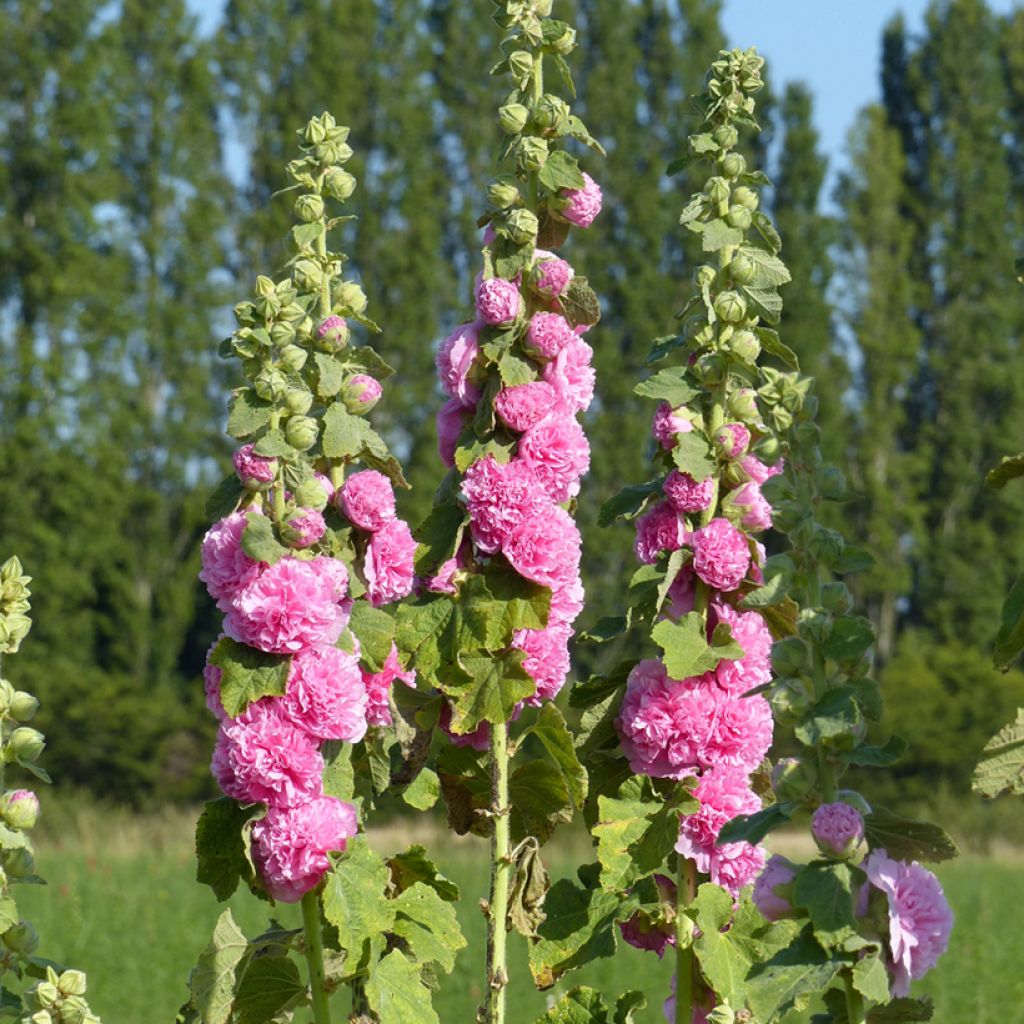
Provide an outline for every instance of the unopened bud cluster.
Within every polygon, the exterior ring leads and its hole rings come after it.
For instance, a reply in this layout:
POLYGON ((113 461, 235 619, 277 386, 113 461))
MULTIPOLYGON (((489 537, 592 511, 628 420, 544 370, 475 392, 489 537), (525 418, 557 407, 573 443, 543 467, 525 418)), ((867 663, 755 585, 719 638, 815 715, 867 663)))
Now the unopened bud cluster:
POLYGON ((53 967, 47 966, 45 979, 38 982, 25 993, 26 1011, 20 1024, 100 1024, 99 1018, 92 1013, 85 998, 86 988, 86 974, 77 970, 65 970, 59 974, 53 967))

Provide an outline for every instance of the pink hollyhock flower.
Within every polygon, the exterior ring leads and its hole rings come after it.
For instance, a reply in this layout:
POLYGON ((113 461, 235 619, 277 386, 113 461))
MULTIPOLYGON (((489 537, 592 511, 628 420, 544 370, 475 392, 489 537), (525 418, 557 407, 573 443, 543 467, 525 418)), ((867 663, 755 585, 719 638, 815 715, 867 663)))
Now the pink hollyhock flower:
POLYGON ((552 312, 538 312, 531 317, 526 339, 528 350, 546 359, 552 359, 577 337, 572 328, 562 315, 552 312))
POLYGON ((694 792, 701 805, 695 813, 681 817, 679 836, 675 847, 678 852, 695 861, 698 871, 709 873, 718 834, 726 823, 741 814, 751 814, 761 809, 761 802, 750 787, 748 775, 742 768, 724 765, 704 771, 694 792))
POLYGON ((656 411, 652 423, 652 435, 664 450, 670 450, 676 446, 678 434, 693 432, 693 423, 683 413, 683 409, 675 410, 668 402, 661 402, 656 411))
POLYGON ((370 726, 390 726, 392 722, 389 695, 393 683, 396 678, 411 687, 415 686, 416 674, 414 670, 404 670, 399 660, 396 645, 392 642, 391 649, 380 671, 375 674, 362 670, 362 679, 368 700, 367 719, 370 726))
POLYGON ((556 299, 562 294, 574 275, 573 269, 567 261, 546 250, 536 249, 535 254, 535 261, 531 279, 534 289, 542 296, 549 299, 556 299))
POLYGON ((279 702, 271 697, 252 703, 239 717, 222 722, 218 731, 211 767, 216 780, 226 795, 244 804, 263 802, 271 806, 286 807, 302 803, 320 795, 324 763, 313 738, 283 715, 279 702))
POLYGON ((223 635, 211 644, 206 656, 206 661, 203 672, 205 701, 209 711, 220 721, 224 721, 228 717, 223 707, 220 692, 220 685, 223 671, 217 666, 212 664, 210 659, 223 635))
POLYGON ((282 531, 284 538, 290 547, 298 549, 305 549, 317 543, 323 536, 326 531, 326 525, 323 515, 318 509, 303 509, 303 510, 287 519, 282 531))
POLYGON ((776 886, 789 885, 795 877, 796 869, 795 865, 787 859, 779 855, 774 855, 769 859, 755 881, 751 899, 762 915, 769 921, 777 921, 790 915, 793 910, 792 904, 775 891, 776 886))
POLYGON ((275 479, 277 464, 276 458, 259 456, 254 453, 254 444, 246 444, 233 453, 233 462, 237 476, 246 488, 259 491, 268 489, 275 479))
POLYGON ((751 438, 750 430, 742 423, 734 422, 725 424, 721 427, 715 437, 716 441, 726 455, 733 459, 737 458, 747 451, 751 438))
POLYGON ((712 606, 715 620, 711 628, 719 622, 727 622, 731 628, 733 638, 743 650, 743 658, 721 661, 714 671, 720 686, 731 694, 738 695, 772 681, 771 653, 774 640, 762 616, 755 611, 741 612, 722 601, 715 600, 712 606))
POLYGON ((531 466, 518 458, 502 465, 491 454, 468 466, 462 482, 462 492, 470 517, 471 534, 482 553, 491 554, 499 550, 523 519, 542 514, 550 505, 542 486, 531 466))
POLYGON ((677 621, 694 610, 695 605, 696 587, 695 577, 692 570, 689 566, 684 566, 676 576, 669 588, 667 595, 667 601, 664 611, 664 615, 673 621, 677 621))
POLYGON ((502 551, 518 574, 544 586, 553 588, 571 581, 578 575, 581 553, 581 538, 577 527, 569 513, 557 505, 552 505, 541 515, 529 516, 519 523, 504 542, 502 551))
POLYGON ((935 966, 939 958, 947 950, 953 922, 953 915, 938 879, 929 871, 916 862, 906 863, 893 859, 883 850, 874 850, 862 865, 870 884, 885 895, 888 907, 889 929, 888 943, 891 956, 890 969, 893 977, 892 992, 895 997, 908 997, 911 979, 919 979, 935 966))
POLYGON ((511 324, 518 317, 521 307, 521 298, 518 286, 514 282, 500 278, 491 278, 479 281, 476 290, 476 306, 478 315, 483 322, 491 326, 511 324))
POLYGON ((745 887, 753 883, 764 868, 766 856, 764 848, 745 842, 739 842, 715 846, 710 859, 710 880, 728 891, 736 899, 745 887))
POLYGON ((684 525, 677 512, 669 502, 662 501, 653 505, 636 520, 636 534, 634 549, 637 559, 644 564, 654 564, 662 552, 679 550, 686 542, 687 534, 684 525))
POLYGON ((750 564, 750 551, 746 536, 726 519, 720 517, 714 519, 706 526, 694 531, 691 540, 693 551, 693 568, 697 575, 710 586, 722 591, 731 591, 736 589, 745 577, 750 564))
POLYGON ((583 171, 584 186, 580 189, 568 189, 562 190, 562 195, 568 202, 561 212, 562 218, 581 228, 588 228, 600 212, 602 207, 603 197, 600 187, 587 173, 583 171))
POLYGON ((784 469, 784 461, 780 459, 774 466, 769 467, 754 455, 748 455, 741 460, 740 467, 755 484, 762 485, 769 479, 782 473, 784 469))
POLYGON ((579 493, 581 477, 590 469, 590 449, 584 430, 576 420, 564 415, 548 417, 526 432, 519 441, 518 458, 532 469, 548 496, 555 502, 565 502, 579 493))
POLYGON ((545 366, 543 372, 543 379, 552 385, 558 394, 559 400, 575 412, 583 412, 588 408, 593 398, 595 383, 595 372, 591 365, 594 350, 585 342, 578 337, 563 348, 556 357, 545 366))
POLYGON ((379 607, 404 597, 411 593, 414 581, 414 560, 417 544, 407 524, 403 520, 395 519, 387 522, 371 536, 365 556, 363 568, 369 600, 374 607, 379 607))
POLYGON ((576 576, 566 582, 557 584, 552 590, 548 621, 548 626, 563 625, 570 626, 583 610, 585 597, 585 592, 580 577, 576 576))
POLYGON ((512 646, 527 653, 522 666, 536 683, 536 692, 524 702, 532 706, 539 706, 543 700, 552 700, 563 686, 569 671, 570 663, 568 644, 572 633, 566 625, 549 625, 544 630, 522 629, 513 633, 512 646))
POLYGON ((435 360, 442 388, 449 397, 458 401, 462 406, 469 407, 475 406, 480 397, 480 388, 468 379, 479 352, 478 336, 481 325, 475 322, 460 325, 443 341, 437 353, 435 360))
POLYGON ((436 427, 438 439, 438 450, 443 463, 449 468, 454 466, 454 457, 458 444, 458 440, 467 422, 467 409, 456 399, 451 399, 441 407, 436 415, 436 427))
MULTIPOLYGON (((733 697, 714 685, 713 689, 717 697, 714 717, 704 725, 699 753, 703 767, 730 765, 741 767, 749 773, 758 766, 770 748, 773 735, 773 719, 770 705, 766 699, 759 695, 748 697, 733 697)), ((715 677, 709 675, 701 678, 709 681, 715 677)))
POLYGON ((758 540, 754 539, 754 551, 749 572, 750 578, 759 585, 764 585, 764 577, 762 568, 766 562, 767 556, 766 549, 763 543, 758 540))
POLYGON ((217 603, 218 608, 224 611, 236 593, 248 585, 259 576, 262 564, 249 557, 242 548, 242 535, 247 523, 247 517, 255 511, 232 513, 214 524, 206 533, 201 544, 201 568, 199 577, 205 584, 210 595, 217 603))
POLYGON ((819 805, 812 818, 812 833, 819 847, 824 854, 840 857, 847 857, 854 851, 864 837, 864 821, 859 811, 847 803, 841 802, 819 805))
POLYGON ((271 808, 265 817, 255 822, 252 829, 252 857, 267 890, 274 899, 288 903, 299 902, 304 894, 317 886, 330 867, 327 852, 345 850, 348 839, 358 832, 358 821, 355 809, 351 804, 329 796, 319 796, 306 803, 286 809, 271 808))
POLYGON ((357 658, 335 646, 299 652, 291 661, 286 692, 280 703, 282 713, 316 739, 323 740, 334 739, 357 743, 365 735, 367 724, 367 697, 357 658))
POLYGON ((690 474, 674 469, 667 478, 663 486, 664 493, 674 508, 680 513, 695 513, 707 509, 711 504, 715 490, 715 480, 713 475, 698 483, 690 474))
POLYGON ((383 391, 381 384, 374 378, 365 374, 357 374, 346 380, 344 392, 349 411, 359 414, 368 413, 377 403, 382 395, 383 391))
POLYGON ((772 508, 770 504, 763 496, 757 483, 751 481, 744 484, 731 494, 731 505, 740 510, 742 514, 741 523, 744 528, 754 531, 762 531, 772 528, 772 508))
POLYGON ((490 727, 487 721, 482 722, 470 733, 460 734, 452 732, 451 727, 452 714, 451 707, 448 702, 444 701, 441 708, 438 725, 456 747, 469 747, 478 751, 488 750, 490 737, 490 727))
POLYGON ((333 559, 322 558, 306 561, 286 557, 266 569, 233 597, 227 611, 224 628, 230 638, 268 653, 294 654, 307 648, 334 645, 347 623, 348 609, 343 605, 347 576, 342 564, 333 559))
POLYGON ((386 523, 396 520, 396 509, 395 496, 390 480, 383 474, 374 470, 363 470, 346 478, 337 498, 338 508, 352 523, 364 530, 379 531, 386 523))
POLYGON ((336 315, 331 315, 322 320, 317 328, 317 337, 321 340, 325 340, 343 346, 349 335, 349 329, 346 321, 343 317, 336 315))
POLYGON ((634 947, 644 951, 654 951, 661 959, 667 947, 675 945, 675 935, 671 926, 655 919, 641 911, 636 911, 626 922, 618 922, 623 940, 634 947))
POLYGON ((320 486, 324 493, 328 504, 334 499, 335 493, 335 488, 332 482, 328 476, 320 472, 316 472, 312 475, 320 486))
POLYGON ((432 592, 453 594, 458 591, 453 581, 453 577, 460 567, 459 559, 454 557, 447 560, 440 565, 435 575, 424 578, 422 582, 426 589, 432 592))
POLYGON ((558 408, 559 402, 558 394, 553 386, 545 381, 534 381, 525 384, 502 388, 496 397, 494 403, 497 416, 507 427, 518 433, 525 432, 538 424, 553 411, 558 408))

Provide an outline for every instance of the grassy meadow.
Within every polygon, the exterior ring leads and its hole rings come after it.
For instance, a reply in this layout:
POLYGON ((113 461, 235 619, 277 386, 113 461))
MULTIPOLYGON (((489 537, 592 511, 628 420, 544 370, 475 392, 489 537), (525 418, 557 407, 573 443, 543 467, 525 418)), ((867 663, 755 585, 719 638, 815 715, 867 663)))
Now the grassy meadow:
MULTIPOLYGON (((38 869, 50 885, 22 888, 18 894, 22 914, 36 925, 42 937, 40 954, 88 971, 91 1005, 107 1024, 170 1024, 185 997, 187 972, 204 945, 222 908, 208 889, 195 883, 191 844, 192 814, 176 810, 153 818, 135 818, 119 812, 85 814, 54 807, 69 827, 61 834, 53 815, 37 849, 38 869)), ((957 916, 953 945, 937 971, 919 987, 934 997, 938 1024, 999 1024, 1020 1019, 1024 998, 1024 935, 1018 908, 1024 885, 1024 856, 1005 849, 987 857, 969 856, 941 868, 939 872, 957 916)), ((667 994, 671 965, 627 946, 615 957, 569 977, 567 987, 587 982, 611 994, 638 987, 648 994, 650 1006, 638 1016, 642 1024, 661 1022, 660 1004, 667 994)), ((440 861, 445 872, 463 888, 460 916, 472 949, 483 950, 483 919, 476 905, 487 881, 486 846, 480 841, 423 838, 429 847, 446 849, 440 861)), ((464 953, 453 975, 444 979, 435 1003, 443 1023, 472 1021, 480 993, 478 957, 464 953)), ((523 943, 516 937, 511 943, 513 954, 512 1022, 529 1024, 543 1011, 551 994, 536 993, 528 980, 523 943)), ((263 929, 268 907, 241 893, 230 902, 237 923, 250 934, 263 929)), ((578 839, 561 848, 550 847, 546 861, 554 879, 569 872, 585 850, 578 839)), ((410 841, 407 829, 393 828, 378 836, 381 850, 399 849, 410 841)), ((298 925, 298 909, 281 906, 277 911, 281 922, 298 925)), ((338 1020, 344 1019, 348 1007, 337 1006, 338 1020)))

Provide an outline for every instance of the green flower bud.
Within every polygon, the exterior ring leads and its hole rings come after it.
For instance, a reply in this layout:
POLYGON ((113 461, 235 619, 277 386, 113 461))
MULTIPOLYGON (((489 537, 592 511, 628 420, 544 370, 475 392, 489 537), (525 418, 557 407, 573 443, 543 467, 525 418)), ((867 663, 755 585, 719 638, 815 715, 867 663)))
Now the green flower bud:
POLYGON ((357 182, 353 175, 339 167, 333 165, 325 172, 323 188, 327 195, 336 200, 341 201, 347 200, 354 192, 357 182))
POLYGON ((833 614, 842 615, 847 613, 853 608, 853 596, 845 583, 837 580, 823 584, 821 588, 821 597, 822 607, 833 614))
POLYGON ((805 680, 798 677, 783 677, 775 680, 769 696, 775 718, 781 725, 792 726, 799 723, 814 704, 813 687, 805 680))
POLYGON ((316 478, 310 478, 298 486, 295 491, 295 500, 298 505, 304 508, 313 508, 321 511, 327 506, 328 497, 321 483, 316 478))
POLYGON ((71 996, 64 999, 60 1009, 62 1024, 85 1024, 92 1015, 85 999, 79 996, 71 996))
POLYGON ((34 762, 41 754, 45 746, 45 737, 37 730, 30 727, 20 726, 13 731, 9 739, 9 749, 12 753, 14 759, 24 762, 34 762))
POLYGON ((286 367, 296 372, 301 371, 305 364, 308 358, 308 353, 304 348, 294 345, 289 345, 281 350, 280 355, 281 363, 286 367))
POLYGON ((725 374, 725 361, 722 355, 718 353, 704 353, 698 357, 693 366, 693 372, 697 379, 708 385, 714 385, 721 382, 725 374))
POLYGON ((0 863, 8 876, 12 879, 18 879, 31 877, 35 870, 33 851, 26 847, 19 848, 0 851, 0 863))
POLYGON ((730 152, 725 155, 722 159, 721 165, 723 174, 728 178, 736 178, 746 170, 746 160, 740 153, 730 152))
POLYGON ((832 564, 837 561, 843 551, 845 544, 843 536, 838 532, 818 524, 808 544, 809 551, 813 557, 828 565, 832 564))
POLYGON ((719 176, 715 176, 708 179, 703 190, 704 193, 712 203, 719 205, 728 203, 731 192, 731 188, 728 181, 724 178, 719 176))
POLYGON ((305 292, 319 291, 323 277, 323 270, 319 263, 309 259, 301 259, 293 267, 294 279, 298 287, 305 292))
POLYGON ((270 298, 276 296, 276 287, 272 279, 263 275, 258 275, 255 290, 258 297, 263 298, 270 298))
POLYGON ((861 794, 854 790, 846 789, 837 791, 836 800, 839 802, 845 803, 857 810, 862 816, 866 816, 872 813, 872 807, 861 794))
POLYGON ((313 396, 311 392, 307 390, 298 388, 294 388, 287 393, 285 400, 285 404, 288 410, 291 415, 305 415, 313 405, 313 396))
POLYGON ((46 1010, 39 1010, 27 1018, 29 1024, 54 1024, 53 1016, 46 1010))
MULTIPOLYGON (((22 920, 5 931, 0 939, 5 947, 13 952, 25 955, 31 955, 39 946, 39 937, 34 928, 29 922, 22 920)), ((54 1002, 57 997, 56 989, 54 986, 54 1002)), ((41 982, 37 989, 48 983, 41 982)), ((40 1000, 42 1006, 48 1005, 40 1000)))
POLYGON ((529 209, 516 209, 511 212, 506 219, 506 228, 513 242, 519 245, 524 245, 535 241, 539 228, 538 217, 529 209))
POLYGON ((316 347, 323 352, 332 353, 342 350, 347 344, 350 336, 350 330, 345 319, 335 314, 322 320, 316 329, 316 347))
POLYGON ((312 117, 307 124, 303 132, 304 141, 308 144, 316 144, 324 141, 327 135, 327 127, 321 117, 312 117))
POLYGON ((336 304, 357 314, 365 312, 367 305, 367 298, 361 286, 355 282, 345 281, 335 286, 334 297, 336 304))
POLYGON ((528 136, 520 139, 516 146, 515 155, 517 169, 522 173, 527 173, 538 170, 543 167, 548 155, 548 144, 545 139, 532 136, 528 136))
POLYGON ((321 196, 315 193, 309 193, 299 196, 294 205, 294 212, 298 219, 306 223, 310 223, 321 219, 324 214, 324 202, 321 196))
POLYGON ((752 366, 757 360, 761 351, 761 345, 756 335, 752 331, 738 330, 732 336, 729 343, 729 349, 742 361, 752 366))
POLYGON ((511 175, 502 175, 493 179, 488 183, 487 196, 489 204, 495 208, 501 210, 506 209, 519 203, 522 197, 515 178, 511 175))
POLYGON ((738 293, 730 290, 721 293, 714 299, 714 309, 717 316, 727 323, 736 323, 741 321, 745 318, 747 309, 745 299, 738 293))
POLYGON ((568 104, 559 97, 546 93, 535 106, 532 112, 533 123, 539 128, 543 130, 555 128, 558 124, 568 118, 570 111, 568 104))
POLYGON ((39 811, 39 800, 35 793, 28 790, 17 790, 6 792, 0 800, 0 815, 6 823, 15 829, 27 831, 33 828, 38 821, 39 811))
POLYGON ((815 420, 817 416, 819 407, 817 395, 806 395, 796 409, 799 413, 798 419, 809 422, 815 420))
POLYGON ((529 109, 520 103, 509 103, 499 108, 498 115, 499 126, 504 133, 510 135, 519 134, 524 128, 529 117, 529 109))
POLYGON ((817 783, 816 765, 798 758, 785 758, 778 761, 772 770, 772 787, 779 801, 800 802, 807 798, 817 783))
POLYGON ((529 50, 516 50, 508 58, 510 73, 517 84, 523 84, 529 80, 532 75, 533 67, 533 56, 529 50))
POLYGON ((316 419, 306 416, 294 416, 289 418, 285 426, 285 437, 288 443, 301 451, 305 451, 313 447, 319 437, 319 426, 316 419))
POLYGON ((748 284, 755 278, 757 271, 757 267, 753 260, 746 255, 740 254, 735 257, 728 265, 728 274, 736 284, 748 284))
POLYGON ((840 468, 833 466, 824 466, 817 472, 817 485, 823 497, 828 500, 843 500, 847 493, 847 485, 845 476, 840 468))
POLYGON ((234 308, 234 313, 236 320, 240 326, 250 326, 256 322, 254 303, 248 301, 244 301, 237 304, 234 308))
POLYGON ((734 204, 744 207, 751 211, 757 210, 759 202, 758 194, 751 188, 744 186, 740 186, 735 189, 732 198, 734 204))
POLYGON ((556 39, 548 42, 548 48, 553 52, 560 55, 565 56, 571 53, 575 47, 577 35, 576 30, 567 25, 562 34, 556 39))
POLYGON ((780 454, 781 448, 778 438, 772 435, 767 435, 757 442, 755 453, 760 459, 770 464, 774 464, 780 454))
POLYGON ((10 709, 16 693, 15 689, 7 680, 0 678, 0 715, 6 714, 10 709))
POLYGON ((358 415, 366 415, 375 407, 382 393, 381 384, 374 378, 365 374, 357 374, 348 378, 345 382, 340 395, 348 412, 358 415))
POLYGON ((726 220, 729 225, 740 230, 746 230, 750 227, 752 220, 751 211, 744 206, 736 205, 732 205, 729 209, 726 215, 726 220))
POLYGON ((729 149, 735 146, 739 140, 739 133, 737 128, 731 124, 723 124, 714 129, 712 135, 721 148, 729 149))
POLYGON ((717 277, 717 272, 715 268, 707 264, 704 264, 697 267, 693 275, 694 282, 698 288, 710 287, 714 284, 717 277))
POLYGON ((736 1017, 735 1012, 731 1007, 724 1003, 714 1007, 706 1016, 707 1024, 735 1024, 736 1017))
POLYGON ((87 981, 86 974, 79 970, 65 970, 60 976, 58 987, 60 993, 66 997, 73 996, 81 996, 85 995, 87 988, 87 981))
POLYGON ((829 616, 819 609, 811 608, 803 608, 800 613, 798 619, 798 634, 811 644, 820 645, 826 642, 831 631, 831 620, 829 616))
POLYGON ((782 406, 776 405, 770 411, 769 415, 775 429, 780 432, 784 432, 789 430, 793 423, 793 414, 782 406))
POLYGON ((750 388, 739 388, 734 390, 728 395, 727 406, 730 418, 748 425, 755 425, 760 423, 761 417, 757 402, 756 393, 750 388))
POLYGON ((293 324, 286 322, 277 322, 270 328, 271 341, 275 347, 283 347, 292 343, 295 337, 296 330, 293 324))
POLYGON ((320 164, 329 165, 343 164, 352 158, 353 152, 350 146, 343 142, 329 139, 313 147, 313 155, 320 164))
POLYGON ((808 650, 804 642, 795 636, 790 636, 776 642, 772 647, 771 658, 773 672, 779 676, 795 676, 806 670, 810 662, 808 650))
POLYGON ((774 527, 781 532, 789 534, 809 515, 808 508, 797 501, 782 501, 780 502, 772 502, 774 527))
POLYGON ((274 367, 263 367, 253 380, 253 387, 259 397, 267 401, 276 401, 284 399, 289 388, 288 382, 284 373, 274 367))

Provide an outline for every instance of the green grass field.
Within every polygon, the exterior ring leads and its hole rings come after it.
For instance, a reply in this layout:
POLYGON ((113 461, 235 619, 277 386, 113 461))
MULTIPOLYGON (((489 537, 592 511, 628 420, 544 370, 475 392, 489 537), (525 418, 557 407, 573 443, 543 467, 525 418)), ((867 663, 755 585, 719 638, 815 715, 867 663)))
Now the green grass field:
MULTIPOLYGON (((50 885, 24 888, 17 894, 23 915, 35 924, 43 938, 39 953, 89 972, 91 1003, 107 1024, 169 1024, 186 996, 186 973, 205 944, 221 908, 207 888, 194 883, 189 816, 173 813, 160 820, 134 822, 117 814, 105 823, 89 818, 72 840, 39 842, 38 868, 50 885)), ((938 969, 919 989, 934 996, 939 1024, 1006 1024, 1024 1019, 1024 973, 1021 969, 1024 939, 1018 906, 1024 886, 1024 858, 965 858, 939 871, 958 918, 953 945, 938 969)), ((660 1005, 667 992, 670 964, 627 947, 613 960, 602 961, 570 978, 568 986, 589 982, 610 995, 635 987, 646 991, 651 1006, 638 1018, 646 1024, 661 1021, 660 1005)), ((472 950, 483 949, 483 920, 476 903, 487 884, 486 848, 482 842, 449 843, 442 867, 464 890, 460 916, 472 950)), ((480 958, 464 952, 455 973, 445 980, 435 1003, 442 1022, 471 1022, 480 996, 480 958)), ((523 942, 513 936, 511 1022, 529 1024, 542 1012, 550 995, 534 991, 528 979, 523 942)), ((262 929, 268 907, 240 893, 230 903, 237 922, 250 934, 262 929)), ((551 849, 547 858, 553 878, 572 870, 570 857, 551 849)), ((298 924, 297 908, 280 907, 281 921, 298 924)), ((348 1007, 338 1006, 337 1019, 343 1020, 348 1007)))

